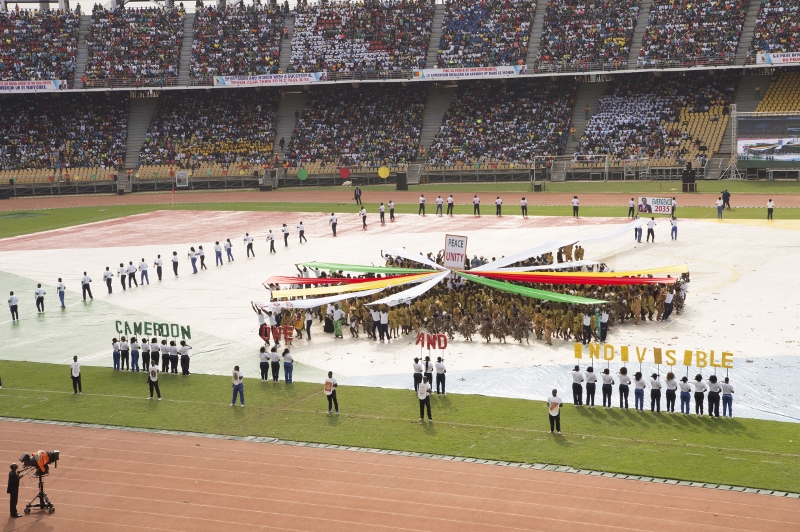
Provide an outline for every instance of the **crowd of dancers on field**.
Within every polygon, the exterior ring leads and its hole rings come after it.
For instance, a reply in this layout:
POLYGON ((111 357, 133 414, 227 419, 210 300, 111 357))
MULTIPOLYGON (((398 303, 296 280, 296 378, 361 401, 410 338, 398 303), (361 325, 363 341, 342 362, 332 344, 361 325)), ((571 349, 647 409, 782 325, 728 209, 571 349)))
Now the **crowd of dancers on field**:
POLYGON ((701 374, 697 374, 691 383, 686 375, 678 380, 673 372, 667 373, 665 381, 661 382, 659 373, 653 373, 648 380, 639 370, 630 377, 626 367, 620 368, 615 377, 607 367, 599 375, 594 372, 594 367, 589 365, 583 373, 577 364, 571 373, 573 402, 576 407, 594 408, 597 381, 601 384, 603 408, 611 409, 613 387, 618 383, 619 407, 628 410, 630 389, 634 389, 634 408, 639 411, 645 411, 645 390, 650 387, 650 410, 654 413, 661 413, 662 388, 665 392, 666 412, 674 415, 676 400, 680 399, 680 414, 691 415, 690 402, 694 399, 695 415, 704 416, 704 403, 707 398, 709 417, 720 417, 720 402, 722 406, 722 417, 732 417, 732 406, 734 390, 727 376, 720 381, 716 375, 710 375, 705 382, 701 374), (586 397, 584 403, 583 394, 583 382, 586 386, 586 397))

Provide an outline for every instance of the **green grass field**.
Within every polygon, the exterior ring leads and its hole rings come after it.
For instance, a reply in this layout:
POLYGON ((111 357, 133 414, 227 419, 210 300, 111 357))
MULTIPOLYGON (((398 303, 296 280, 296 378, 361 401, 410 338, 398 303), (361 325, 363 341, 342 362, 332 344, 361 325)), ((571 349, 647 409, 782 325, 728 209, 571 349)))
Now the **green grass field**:
MULTIPOLYGON (((4 238, 101 221, 159 210, 207 210, 240 211, 305 212, 315 213, 338 212, 356 212, 355 206, 351 203, 243 203, 200 203, 168 205, 130 205, 107 207, 79 207, 22 211, 0 212, 0 238, 4 238)), ((628 207, 596 207, 584 206, 580 211, 582 217, 606 217, 625 216, 628 207)), ((714 208, 694 207, 680 207, 680 218, 715 219, 717 214, 714 208)), ((532 206, 529 210, 530 216, 562 216, 572 214, 568 206, 532 206)), ((765 209, 744 208, 725 212, 725 219, 764 219, 765 209)), ((776 219, 800 219, 800 209, 792 208, 776 209, 776 219)), ((410 204, 397 204, 396 213, 416 214, 418 206, 410 204)), ((472 214, 472 206, 458 205, 455 209, 455 214, 472 214)), ((376 215, 378 203, 365 202, 365 206, 372 215, 376 215)), ((517 214, 519 210, 510 206, 506 212, 517 214)))
POLYGON ((796 492, 800 492, 800 441, 796 424, 746 419, 714 419, 643 412, 565 407, 562 414, 563 437, 548 435, 547 410, 543 402, 467 395, 432 397, 433 422, 418 423, 418 402, 413 391, 357 387, 339 388, 340 416, 326 415, 327 404, 320 384, 261 383, 257 377, 245 381, 246 408, 229 407, 231 386, 229 377, 198 375, 188 377, 161 375, 162 402, 149 401, 145 374, 92 367, 82 368, 84 396, 72 395, 68 366, 22 362, 0 361, 0 373, 4 386, 0 393, 0 414, 4 416, 244 436, 262 436, 293 440, 522 462, 537 462, 640 475, 796 492))

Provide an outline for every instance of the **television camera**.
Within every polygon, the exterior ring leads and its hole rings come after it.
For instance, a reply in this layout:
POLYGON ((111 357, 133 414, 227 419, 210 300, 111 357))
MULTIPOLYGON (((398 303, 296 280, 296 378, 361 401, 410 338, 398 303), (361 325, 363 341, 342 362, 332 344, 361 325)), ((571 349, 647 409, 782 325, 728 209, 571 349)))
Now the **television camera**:
POLYGON ((34 477, 38 478, 39 492, 24 509, 25 514, 30 514, 32 509, 38 509, 47 511, 52 514, 55 510, 55 508, 44 491, 44 477, 49 475, 50 464, 57 468, 57 463, 60 457, 60 453, 58 450, 52 451, 45 451, 41 450, 35 453, 26 453, 21 456, 19 461, 22 463, 22 475, 32 472, 34 477))

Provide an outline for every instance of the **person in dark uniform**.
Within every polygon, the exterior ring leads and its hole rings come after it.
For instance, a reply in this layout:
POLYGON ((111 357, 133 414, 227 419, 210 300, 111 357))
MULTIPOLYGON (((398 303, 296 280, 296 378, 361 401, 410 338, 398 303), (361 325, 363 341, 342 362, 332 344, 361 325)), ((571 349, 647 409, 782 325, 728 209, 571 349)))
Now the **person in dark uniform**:
POLYGON ((362 193, 361 189, 357 186, 354 190, 354 198, 357 205, 362 205, 361 197, 362 193))
POLYGON ((10 464, 10 469, 8 478, 7 491, 10 497, 10 515, 13 519, 23 516, 17 512, 17 507, 19 488, 19 482, 24 473, 18 472, 18 467, 16 463, 10 464))

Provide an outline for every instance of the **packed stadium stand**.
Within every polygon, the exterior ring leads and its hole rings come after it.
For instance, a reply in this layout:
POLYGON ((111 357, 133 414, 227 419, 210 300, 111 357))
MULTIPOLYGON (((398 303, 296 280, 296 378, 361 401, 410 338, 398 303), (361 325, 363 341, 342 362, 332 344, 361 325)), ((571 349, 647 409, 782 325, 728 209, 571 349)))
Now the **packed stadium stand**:
POLYGON ((800 72, 782 72, 777 78, 772 81, 768 89, 756 108, 756 112, 800 112, 800 72))
POLYGON ((49 10, 22 10, 17 7, 13 12, 0 12, 0 79, 5 81, 50 80, 65 80, 71 88, 74 76, 80 21, 80 16, 73 12, 61 12, 49 10))
POLYGON ((200 164, 215 164, 240 167, 259 166, 271 162, 276 124, 277 94, 274 90, 240 89, 233 91, 170 91, 162 94, 139 156, 139 166, 174 166, 186 168, 200 164))
POLYGON ((506 65, 524 65, 528 52, 531 29, 537 2, 529 0, 450 0, 443 18, 441 39, 439 45, 437 66, 441 68, 466 67, 480 67, 506 65))
POLYGON ((177 10, 166 10, 154 8, 142 9, 115 9, 109 12, 97 4, 93 11, 90 31, 86 41, 88 52, 84 87, 130 86, 134 87, 174 85, 177 81, 183 30, 184 12, 177 10))
POLYGON ((37 169, 28 177, 37 178, 51 178, 81 168, 108 168, 120 164, 125 152, 128 109, 127 96, 120 94, 91 93, 87 94, 24 95, 3 96, 0 102, 0 129, 3 133, 0 139, 0 178, 4 179, 9 171, 24 169, 37 169))
POLYGON ((214 76, 227 75, 233 76, 262 75, 279 73, 281 42, 284 25, 284 18, 281 11, 272 7, 246 6, 240 4, 236 7, 228 7, 222 10, 211 7, 199 8, 195 14, 195 25, 193 33, 191 65, 191 80, 208 80, 214 76))
POLYGON ((341 2, 328 2, 324 4, 298 5, 295 16, 289 72, 303 72, 326 71, 333 73, 407 70, 424 67, 435 8, 433 0, 384 1, 367 0, 359 3, 341 2))
POLYGON ((800 51, 800 2, 793 0, 762 0, 761 10, 759 12, 748 58, 748 62, 754 62, 756 52, 769 52, 773 53, 786 52, 795 52, 800 51))
POLYGON ((294 135, 287 147, 285 157, 291 166, 312 166, 316 164, 372 167, 384 164, 395 164, 414 160, 417 156, 424 109, 427 94, 425 85, 415 84, 407 87, 392 85, 377 86, 367 85, 355 88, 341 86, 312 89, 305 107, 297 123, 294 135))
POLYGON ((730 106, 735 92, 737 75, 725 71, 715 72, 702 71, 665 75, 655 78, 647 76, 623 77, 615 78, 607 94, 600 99, 598 110, 591 118, 576 150, 576 155, 587 156, 605 154, 616 160, 648 158, 656 165, 683 164, 688 161, 701 162, 718 150, 726 129, 730 106))
POLYGON ((639 11, 639 0, 621 0, 614 2, 603 0, 551 0, 547 5, 539 52, 539 62, 544 63, 604 63, 627 62, 632 39, 639 11))
POLYGON ((654 0, 651 7, 648 26, 644 36, 638 61, 640 65, 662 62, 666 60, 679 64, 683 62, 695 62, 700 59, 708 63, 733 63, 742 35, 742 31, 751 0, 654 0))
POLYGON ((429 152, 428 163, 433 166, 453 166, 461 164, 491 164, 501 162, 531 163, 536 155, 561 154, 565 145, 577 84, 571 80, 559 80, 527 79, 504 82, 498 81, 479 81, 466 85, 458 92, 445 116, 429 152))

